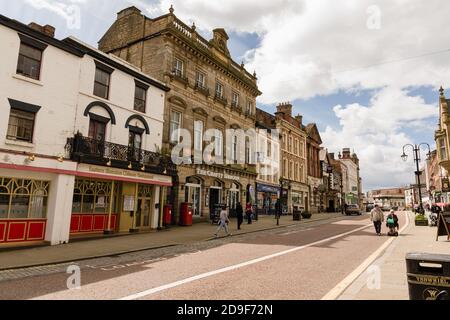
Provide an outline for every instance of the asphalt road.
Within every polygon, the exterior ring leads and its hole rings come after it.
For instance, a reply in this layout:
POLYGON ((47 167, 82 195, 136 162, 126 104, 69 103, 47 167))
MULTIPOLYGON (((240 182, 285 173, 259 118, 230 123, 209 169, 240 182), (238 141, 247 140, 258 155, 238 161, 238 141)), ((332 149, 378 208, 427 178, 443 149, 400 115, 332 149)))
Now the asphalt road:
MULTIPOLYGON (((336 220, 318 222, 305 226, 290 227, 187 245, 78 262, 75 266, 80 268, 80 289, 68 289, 67 283, 73 284, 74 275, 66 273, 69 265, 48 266, 28 269, 0 272, 0 299, 157 299, 197 300, 220 299, 230 300, 305 299, 320 299, 345 278, 388 240, 385 226, 381 237, 376 236, 367 215, 346 217, 336 220)), ((399 212, 400 224, 405 224, 405 215, 399 212)))

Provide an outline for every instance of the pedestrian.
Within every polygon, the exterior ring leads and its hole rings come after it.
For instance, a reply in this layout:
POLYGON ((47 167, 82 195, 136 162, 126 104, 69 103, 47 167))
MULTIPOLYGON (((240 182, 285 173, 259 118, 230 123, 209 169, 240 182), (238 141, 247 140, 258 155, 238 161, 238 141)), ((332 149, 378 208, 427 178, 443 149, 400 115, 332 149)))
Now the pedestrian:
POLYGON ((227 209, 226 205, 225 207, 224 205, 220 213, 220 215, 219 226, 215 234, 214 234, 216 238, 218 237, 218 233, 223 229, 225 230, 227 236, 231 236, 233 234, 229 233, 228 228, 229 218, 227 209))
POLYGON ((244 218, 243 212, 243 208, 240 202, 238 204, 237 202, 236 208, 237 220, 238 226, 238 230, 241 230, 241 226, 243 222, 244 218))
POLYGON ((246 205, 246 212, 247 220, 248 224, 252 224, 252 218, 253 210, 252 205, 249 201, 246 205))
POLYGON ((382 210, 380 209, 378 205, 375 205, 374 210, 373 208, 370 214, 371 216, 371 220, 374 224, 375 230, 378 236, 381 236, 381 228, 382 224, 384 221, 384 214, 382 210))

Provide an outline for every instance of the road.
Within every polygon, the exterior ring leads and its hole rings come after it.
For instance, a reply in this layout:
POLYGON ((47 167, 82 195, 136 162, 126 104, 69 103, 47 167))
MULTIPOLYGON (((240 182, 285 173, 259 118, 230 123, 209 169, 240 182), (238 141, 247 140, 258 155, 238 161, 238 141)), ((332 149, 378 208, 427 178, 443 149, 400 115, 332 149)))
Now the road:
MULTIPOLYGON (((301 299, 314 300, 322 298, 389 240, 385 226, 381 237, 374 235, 373 227, 367 215, 346 217, 314 223, 307 226, 297 226, 225 238, 188 245, 146 251, 105 258, 82 261, 76 264, 80 269, 81 288, 68 290, 67 282, 75 278, 66 272, 69 265, 49 266, 27 269, 0 272, 0 299, 95 299, 210 300, 266 300, 270 299, 297 300, 301 299)), ((406 224, 405 213, 399 213, 400 225, 406 224)))

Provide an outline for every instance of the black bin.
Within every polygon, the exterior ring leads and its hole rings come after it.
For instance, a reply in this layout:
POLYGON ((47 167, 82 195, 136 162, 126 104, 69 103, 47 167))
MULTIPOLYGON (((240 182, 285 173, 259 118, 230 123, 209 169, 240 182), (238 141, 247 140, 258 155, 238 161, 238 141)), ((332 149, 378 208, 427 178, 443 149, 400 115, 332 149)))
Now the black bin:
POLYGON ((410 253, 406 255, 407 272, 408 284, 410 300, 450 300, 450 255, 445 255, 421 253, 410 253))

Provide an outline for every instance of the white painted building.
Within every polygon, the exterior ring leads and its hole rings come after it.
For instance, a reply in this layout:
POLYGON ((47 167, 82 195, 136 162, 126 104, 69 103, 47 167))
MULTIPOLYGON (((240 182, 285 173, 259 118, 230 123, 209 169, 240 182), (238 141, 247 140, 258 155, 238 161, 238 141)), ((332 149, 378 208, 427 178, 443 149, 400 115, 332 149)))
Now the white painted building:
POLYGON ((355 159, 356 155, 355 154, 351 155, 350 153, 350 149, 344 147, 342 155, 339 156, 339 160, 345 167, 343 169, 344 183, 343 182, 346 202, 348 204, 359 204, 359 191, 358 170, 358 166, 355 159))
POLYGON ((95 233, 143 230, 160 227, 163 191, 172 184, 173 166, 156 153, 161 149, 165 95, 168 88, 125 62, 94 49, 73 38, 61 41, 53 38, 54 30, 51 26, 42 27, 35 24, 30 27, 0 15, 0 41, 3 45, 0 67, 0 108, 2 116, 0 120, 0 246, 39 241, 45 241, 53 245, 68 242, 71 236, 95 233))

